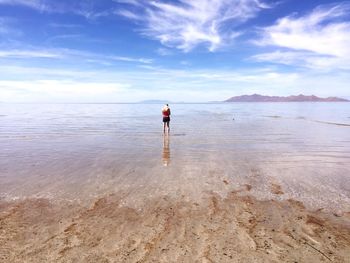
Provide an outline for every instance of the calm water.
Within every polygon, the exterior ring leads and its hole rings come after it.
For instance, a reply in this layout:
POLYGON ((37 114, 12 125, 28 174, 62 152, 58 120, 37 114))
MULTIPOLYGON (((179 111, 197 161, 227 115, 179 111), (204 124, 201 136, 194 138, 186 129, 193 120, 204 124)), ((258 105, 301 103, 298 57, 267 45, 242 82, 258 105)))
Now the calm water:
POLYGON ((202 193, 210 191, 222 194, 247 184, 252 186, 251 193, 260 198, 288 199, 293 198, 303 201, 311 207, 323 207, 350 211, 350 103, 235 103, 231 104, 172 104, 171 136, 163 136, 160 112, 162 105, 152 104, 40 104, 0 104, 0 198, 7 200, 26 197, 46 197, 55 201, 68 200, 83 202, 107 193, 118 192, 125 194, 125 202, 136 203, 141 199, 159 195, 181 195, 199 199, 202 193), (272 184, 281 186, 283 194, 274 194, 270 190, 272 184))

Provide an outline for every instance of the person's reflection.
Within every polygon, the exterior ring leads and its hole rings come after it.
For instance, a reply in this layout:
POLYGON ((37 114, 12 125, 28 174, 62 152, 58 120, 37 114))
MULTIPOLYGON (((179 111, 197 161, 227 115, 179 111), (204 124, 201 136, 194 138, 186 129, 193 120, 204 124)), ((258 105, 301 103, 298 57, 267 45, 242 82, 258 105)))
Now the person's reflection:
POLYGON ((162 158, 163 164, 164 166, 168 166, 170 162, 170 156, 169 135, 167 134, 163 136, 163 147, 162 158))

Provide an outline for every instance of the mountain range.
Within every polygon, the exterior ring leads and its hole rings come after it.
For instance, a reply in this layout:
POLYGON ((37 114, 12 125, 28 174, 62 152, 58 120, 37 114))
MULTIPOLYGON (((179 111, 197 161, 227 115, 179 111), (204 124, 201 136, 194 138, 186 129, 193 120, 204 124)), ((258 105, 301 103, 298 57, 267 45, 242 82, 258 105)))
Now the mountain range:
POLYGON ((349 102, 349 100, 341 98, 336 97, 332 97, 322 98, 312 95, 308 96, 300 94, 301 95, 293 96, 295 95, 285 97, 275 96, 267 96, 256 94, 252 94, 254 95, 244 95, 232 97, 224 101, 225 102, 349 102))

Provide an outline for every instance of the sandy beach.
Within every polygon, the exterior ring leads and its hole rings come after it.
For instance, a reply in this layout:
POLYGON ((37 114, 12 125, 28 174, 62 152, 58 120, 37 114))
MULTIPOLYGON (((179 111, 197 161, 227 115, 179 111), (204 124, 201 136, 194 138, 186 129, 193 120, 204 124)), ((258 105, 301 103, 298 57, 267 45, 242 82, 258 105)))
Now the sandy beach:
MULTIPOLYGON (((248 194, 252 187, 247 185, 238 191, 232 191, 224 198, 212 193, 205 194, 200 202, 188 201, 185 196, 174 199, 164 196, 149 200, 137 209, 122 205, 122 196, 111 195, 100 198, 88 207, 83 207, 72 204, 56 205, 45 199, 29 199, 24 201, 1 203, 0 226, 1 226, 0 253, 1 262, 348 262, 350 251, 350 213, 338 214, 319 211, 308 211, 301 202, 290 200, 280 202, 271 200, 267 201, 259 201, 248 194)), ((224 180, 223 185, 230 184, 224 180)))

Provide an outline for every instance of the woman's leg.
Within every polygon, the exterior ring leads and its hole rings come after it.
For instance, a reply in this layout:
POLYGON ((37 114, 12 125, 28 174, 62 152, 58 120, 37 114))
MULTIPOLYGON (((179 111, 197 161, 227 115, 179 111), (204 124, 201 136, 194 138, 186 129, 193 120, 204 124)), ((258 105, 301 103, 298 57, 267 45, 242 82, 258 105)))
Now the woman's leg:
POLYGON ((168 134, 170 131, 170 121, 167 122, 168 134))

